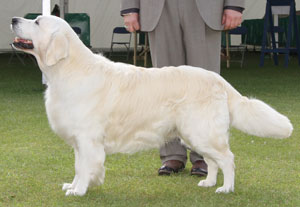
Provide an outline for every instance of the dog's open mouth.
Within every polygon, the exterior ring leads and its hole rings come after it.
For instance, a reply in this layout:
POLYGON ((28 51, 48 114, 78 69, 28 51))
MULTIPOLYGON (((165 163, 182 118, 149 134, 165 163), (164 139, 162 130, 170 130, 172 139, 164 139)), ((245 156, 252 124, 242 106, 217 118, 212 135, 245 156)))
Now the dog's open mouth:
POLYGON ((34 48, 33 44, 31 40, 24 39, 17 37, 14 40, 13 44, 16 48, 23 49, 32 49, 34 48))

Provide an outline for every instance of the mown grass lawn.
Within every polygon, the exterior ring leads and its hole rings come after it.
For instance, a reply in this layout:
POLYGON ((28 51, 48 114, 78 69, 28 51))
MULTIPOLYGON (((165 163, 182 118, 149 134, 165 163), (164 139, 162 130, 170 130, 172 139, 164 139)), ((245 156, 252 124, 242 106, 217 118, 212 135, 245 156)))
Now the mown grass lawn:
MULTIPOLYGON (((275 67, 270 60, 266 59, 265 67, 258 68, 258 55, 248 54, 244 69, 234 64, 230 69, 222 68, 222 75, 243 94, 261 99, 268 103, 290 118, 294 126, 294 132, 291 138, 283 140, 260 138, 247 135, 234 129, 231 130, 231 148, 235 156, 236 169, 235 192, 226 195, 222 194, 215 194, 216 187, 206 189, 196 186, 200 179, 189 175, 190 162, 183 173, 167 177, 157 177, 157 170, 160 166, 159 152, 155 150, 129 155, 119 154, 107 156, 106 165, 106 177, 104 185, 90 189, 84 197, 65 197, 61 189, 63 183, 72 181, 74 174, 74 157, 72 149, 51 131, 47 121, 44 106, 43 95, 44 87, 41 83, 41 73, 31 60, 26 60, 26 66, 22 66, 17 59, 7 66, 9 56, 0 54, 0 206, 24 206, 28 207, 39 206, 141 206, 283 206, 300 206, 300 69, 294 56, 288 68, 283 67, 283 60, 280 67, 275 67)), ((217 185, 222 185, 223 178, 220 172, 217 185)))

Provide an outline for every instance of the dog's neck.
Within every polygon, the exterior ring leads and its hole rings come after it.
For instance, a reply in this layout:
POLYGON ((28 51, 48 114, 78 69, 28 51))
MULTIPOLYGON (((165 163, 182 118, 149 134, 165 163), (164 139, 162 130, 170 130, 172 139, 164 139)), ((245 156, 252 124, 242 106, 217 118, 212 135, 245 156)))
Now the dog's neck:
POLYGON ((53 80, 59 79, 63 81, 73 76, 77 76, 82 77, 78 74, 84 73, 88 70, 98 70, 97 73, 101 72, 102 65, 111 61, 101 55, 96 55, 88 48, 78 39, 75 39, 70 42, 69 54, 68 57, 61 60, 53 66, 49 66, 45 65, 42 61, 38 61, 40 67, 50 85, 53 80))

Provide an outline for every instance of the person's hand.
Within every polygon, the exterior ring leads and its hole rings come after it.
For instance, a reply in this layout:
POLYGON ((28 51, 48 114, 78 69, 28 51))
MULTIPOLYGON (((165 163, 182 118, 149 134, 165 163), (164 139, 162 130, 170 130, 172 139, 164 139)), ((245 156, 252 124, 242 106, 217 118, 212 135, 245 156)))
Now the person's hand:
POLYGON ((228 30, 236 28, 237 26, 241 24, 242 20, 242 13, 239 12, 234 10, 229 9, 225 9, 223 13, 222 21, 222 25, 224 25, 224 30, 228 30))
POLYGON ((129 13, 131 14, 127 14, 123 16, 124 21, 124 25, 127 30, 127 31, 132 32, 136 31, 140 29, 139 18, 139 14, 137 13, 129 13))

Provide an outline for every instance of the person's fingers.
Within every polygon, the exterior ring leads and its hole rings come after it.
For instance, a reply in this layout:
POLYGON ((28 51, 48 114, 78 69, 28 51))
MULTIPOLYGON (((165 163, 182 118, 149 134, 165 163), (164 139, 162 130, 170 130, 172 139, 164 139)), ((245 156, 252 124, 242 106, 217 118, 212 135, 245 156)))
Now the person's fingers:
POLYGON ((126 26, 127 31, 132 32, 134 32, 134 30, 132 26, 126 26))
POLYGON ((240 25, 242 21, 242 14, 239 12, 233 10, 227 9, 225 9, 223 15, 222 19, 222 23, 224 26, 224 30, 226 30, 233 29, 240 25))
POLYGON ((231 29, 236 28, 237 24, 236 26, 237 22, 235 18, 233 18, 230 24, 230 28, 228 29, 231 29))
POLYGON ((231 21, 232 21, 230 16, 226 15, 225 14, 225 19, 224 28, 225 30, 229 30, 231 27, 231 21))
POLYGON ((127 30, 127 31, 132 32, 136 31, 135 30, 133 26, 133 24, 128 24, 128 27, 126 24, 125 27, 127 30))
POLYGON ((134 31, 136 31, 140 30, 140 27, 139 22, 135 22, 134 21, 133 26, 134 31))
POLYGON ((226 16, 227 15, 223 14, 222 19, 222 23, 220 24, 224 25, 226 20, 226 16))
POLYGON ((140 29, 139 19, 139 15, 136 13, 131 13, 131 14, 124 16, 124 24, 125 28, 130 32, 133 32, 140 29))
POLYGON ((234 28, 238 27, 241 23, 242 22, 242 18, 240 17, 236 17, 235 19, 234 17, 233 23, 232 21, 231 27, 234 28))
POLYGON ((125 16, 127 17, 124 17, 124 26, 129 32, 133 32, 132 21, 132 20, 129 16, 125 16))

